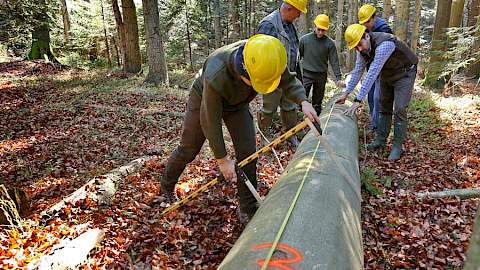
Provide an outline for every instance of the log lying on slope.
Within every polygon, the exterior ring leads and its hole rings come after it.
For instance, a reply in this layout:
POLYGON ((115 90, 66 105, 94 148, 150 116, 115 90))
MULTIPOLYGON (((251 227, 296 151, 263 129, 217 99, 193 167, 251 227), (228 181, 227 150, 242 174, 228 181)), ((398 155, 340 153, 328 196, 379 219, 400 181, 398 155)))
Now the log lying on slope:
POLYGON ((31 267, 41 270, 45 270, 76 269, 81 264, 86 261, 90 252, 97 244, 101 242, 104 236, 104 231, 100 229, 91 229, 72 240, 67 240, 55 248, 53 253, 47 256, 42 257, 40 260, 32 263, 31 267))
POLYGON ((417 193, 417 197, 421 199, 428 198, 443 198, 456 196, 462 199, 476 198, 480 198, 480 189, 476 189, 472 188, 474 189, 458 189, 448 190, 436 192, 423 192, 417 193))
MULTIPOLYGON (((356 120, 342 114, 348 105, 335 105, 332 115, 324 132, 324 137, 332 147, 346 171, 355 181, 354 186, 339 172, 339 168, 324 147, 320 145, 317 135, 312 131, 304 138, 286 169, 240 237, 218 269, 260 269, 278 232, 301 182, 305 176, 304 186, 274 254, 268 265, 270 269, 363 269, 363 253, 360 218, 361 214, 360 187, 360 178, 358 166, 358 133, 356 120)), ((329 109, 328 105, 321 117, 323 127, 328 117, 329 109)))
POLYGON ((130 162, 129 164, 115 169, 104 175, 94 178, 67 197, 47 210, 41 213, 41 216, 49 215, 63 208, 67 203, 73 204, 78 201, 85 199, 87 196, 101 204, 110 204, 113 197, 118 187, 126 176, 139 170, 147 161, 152 160, 155 156, 144 156, 130 162), (91 189, 94 192, 90 192, 91 189))
POLYGON ((476 219, 474 224, 473 231, 472 235, 470 239, 469 244, 467 256, 467 260, 465 265, 464 270, 476 270, 480 269, 480 206, 479 204, 479 208, 477 211, 476 219))

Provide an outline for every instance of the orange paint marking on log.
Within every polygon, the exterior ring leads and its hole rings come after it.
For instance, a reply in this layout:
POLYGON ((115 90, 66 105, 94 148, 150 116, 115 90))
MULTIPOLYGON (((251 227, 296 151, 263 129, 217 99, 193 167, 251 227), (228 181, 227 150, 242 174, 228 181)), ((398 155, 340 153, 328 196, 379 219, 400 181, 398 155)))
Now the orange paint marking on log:
MULTIPOLYGON (((301 253, 294 248, 288 245, 280 242, 277 246, 277 250, 285 251, 285 253, 293 255, 293 257, 281 258, 273 258, 269 261, 268 266, 271 267, 275 267, 284 270, 295 270, 294 267, 289 266, 289 264, 298 263, 302 261, 303 257, 301 253)), ((261 244, 254 247, 253 250, 258 250, 272 247, 273 243, 264 243, 266 244, 261 244)), ((262 268, 265 260, 260 258, 256 263, 262 268)))

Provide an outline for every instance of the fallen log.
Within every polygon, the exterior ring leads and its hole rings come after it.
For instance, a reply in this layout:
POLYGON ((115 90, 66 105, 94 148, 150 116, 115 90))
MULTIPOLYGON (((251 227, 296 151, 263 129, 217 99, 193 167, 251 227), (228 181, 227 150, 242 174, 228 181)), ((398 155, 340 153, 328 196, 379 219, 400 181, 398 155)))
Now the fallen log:
POLYGON ((477 211, 476 219, 473 228, 473 232, 469 242, 469 245, 467 253, 467 259, 465 265, 464 270, 476 270, 480 269, 480 207, 477 211))
POLYGON ((85 199, 87 196, 101 204, 110 204, 118 187, 126 176, 139 170, 147 161, 152 160, 156 156, 144 156, 130 162, 129 164, 115 169, 104 175, 92 179, 80 188, 64 199, 45 211, 41 213, 41 216, 49 215, 63 208, 67 204, 75 204, 75 202, 85 199))
POLYGON ((321 117, 322 128, 328 123, 323 133, 323 139, 328 142, 341 165, 339 166, 320 142, 316 133, 312 130, 305 136, 285 170, 239 238, 219 267, 220 270, 241 269, 279 269, 363 269, 363 251, 361 229, 361 202, 358 196, 361 187, 358 163, 358 132, 356 119, 343 114, 348 105, 335 105, 331 117, 328 117, 330 109, 328 105, 321 117), (280 239, 268 264, 266 260, 277 239, 280 239), (345 177, 342 170, 350 177, 345 177), (285 224, 286 217, 290 214, 289 218, 285 224), (353 183, 346 178, 354 179, 353 183), (299 198, 294 205, 295 198, 299 198))
POLYGON ((102 241, 105 233, 103 230, 97 228, 95 229, 91 229, 72 240, 64 240, 61 244, 54 248, 51 254, 42 257, 37 261, 32 262, 28 269, 50 270, 78 269, 78 266, 87 260, 88 255, 95 246, 102 241))
POLYGON ((431 198, 442 198, 451 197, 455 196, 460 198, 461 199, 480 198, 480 189, 454 189, 452 190, 447 190, 436 192, 423 192, 417 193, 417 197, 420 199, 431 198))

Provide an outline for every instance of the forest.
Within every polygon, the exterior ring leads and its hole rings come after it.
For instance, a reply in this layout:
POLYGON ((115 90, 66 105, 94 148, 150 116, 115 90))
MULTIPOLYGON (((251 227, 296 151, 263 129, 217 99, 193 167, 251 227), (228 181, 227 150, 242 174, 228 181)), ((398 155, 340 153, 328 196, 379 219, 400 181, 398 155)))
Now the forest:
MULTIPOLYGON (((331 102, 343 92, 330 58, 326 75, 321 126, 331 115, 355 122, 355 170, 358 174, 359 197, 358 221, 360 269, 480 269, 480 0, 287 0, 283 1, 229 0, 0 0, 0 269, 218 269, 228 269, 224 261, 250 227, 241 221, 236 181, 220 181, 213 187, 203 187, 223 172, 207 141, 194 160, 188 164, 173 192, 182 203, 170 212, 160 182, 177 147, 185 142, 182 136, 199 70, 205 69, 211 54, 242 40, 251 40, 267 16, 287 4, 306 3, 306 9, 292 24, 300 40, 319 29, 315 22, 318 15, 326 14, 330 20, 325 35, 333 41, 343 81, 350 83, 361 52, 350 48, 346 28, 359 22, 360 10, 366 3, 376 8, 373 17, 383 18, 399 42, 406 45, 419 59, 408 105, 408 134, 403 142, 401 159, 391 161, 389 148, 394 146, 394 138, 386 140, 386 147, 377 151, 367 148, 380 134, 371 127, 371 112, 367 99, 361 101, 355 115, 336 114, 331 102)), ((257 156, 256 189, 266 204, 273 189, 293 170, 297 150, 306 149, 313 132, 296 136, 302 139, 298 148, 286 142, 275 143, 267 152, 257 156)), ((272 246, 269 262, 259 261, 245 262, 244 269, 306 269, 307 251, 302 257, 305 262, 295 261, 280 242, 276 250, 272 246)), ((258 94, 251 102, 248 110, 255 124, 256 150, 265 146, 261 125, 263 95, 258 94)), ((235 140, 225 117, 223 131, 227 156, 235 159, 235 140)), ((278 138, 286 132, 281 112, 274 111, 271 139, 278 138)), ((258 213, 251 221, 277 232, 280 224, 260 221, 258 213)), ((342 110, 357 102, 351 94, 342 110)), ((314 204, 327 205, 326 198, 318 196, 314 204)), ((368 73, 352 93, 360 93, 368 73)), ((307 114, 297 111, 298 125, 307 114)), ((327 269, 343 269, 338 265, 326 265, 327 269)), ((305 78, 294 83, 305 86, 305 78)), ((343 172, 335 159, 336 168, 343 172)))

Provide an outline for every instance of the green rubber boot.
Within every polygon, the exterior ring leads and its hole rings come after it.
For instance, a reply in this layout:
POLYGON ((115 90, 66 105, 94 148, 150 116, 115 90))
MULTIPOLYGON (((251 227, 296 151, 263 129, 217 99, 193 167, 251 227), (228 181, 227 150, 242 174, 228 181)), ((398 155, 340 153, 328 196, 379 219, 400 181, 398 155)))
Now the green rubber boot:
POLYGON ((402 146, 407 134, 407 121, 395 121, 394 126, 394 135, 392 148, 389 156, 388 159, 393 161, 396 160, 400 159, 400 157, 402 153, 402 146))
POLYGON ((392 115, 390 114, 386 114, 380 113, 379 116, 377 130, 375 139, 373 143, 366 145, 367 149, 372 150, 385 147, 386 143, 386 141, 390 132, 392 119, 392 115))

